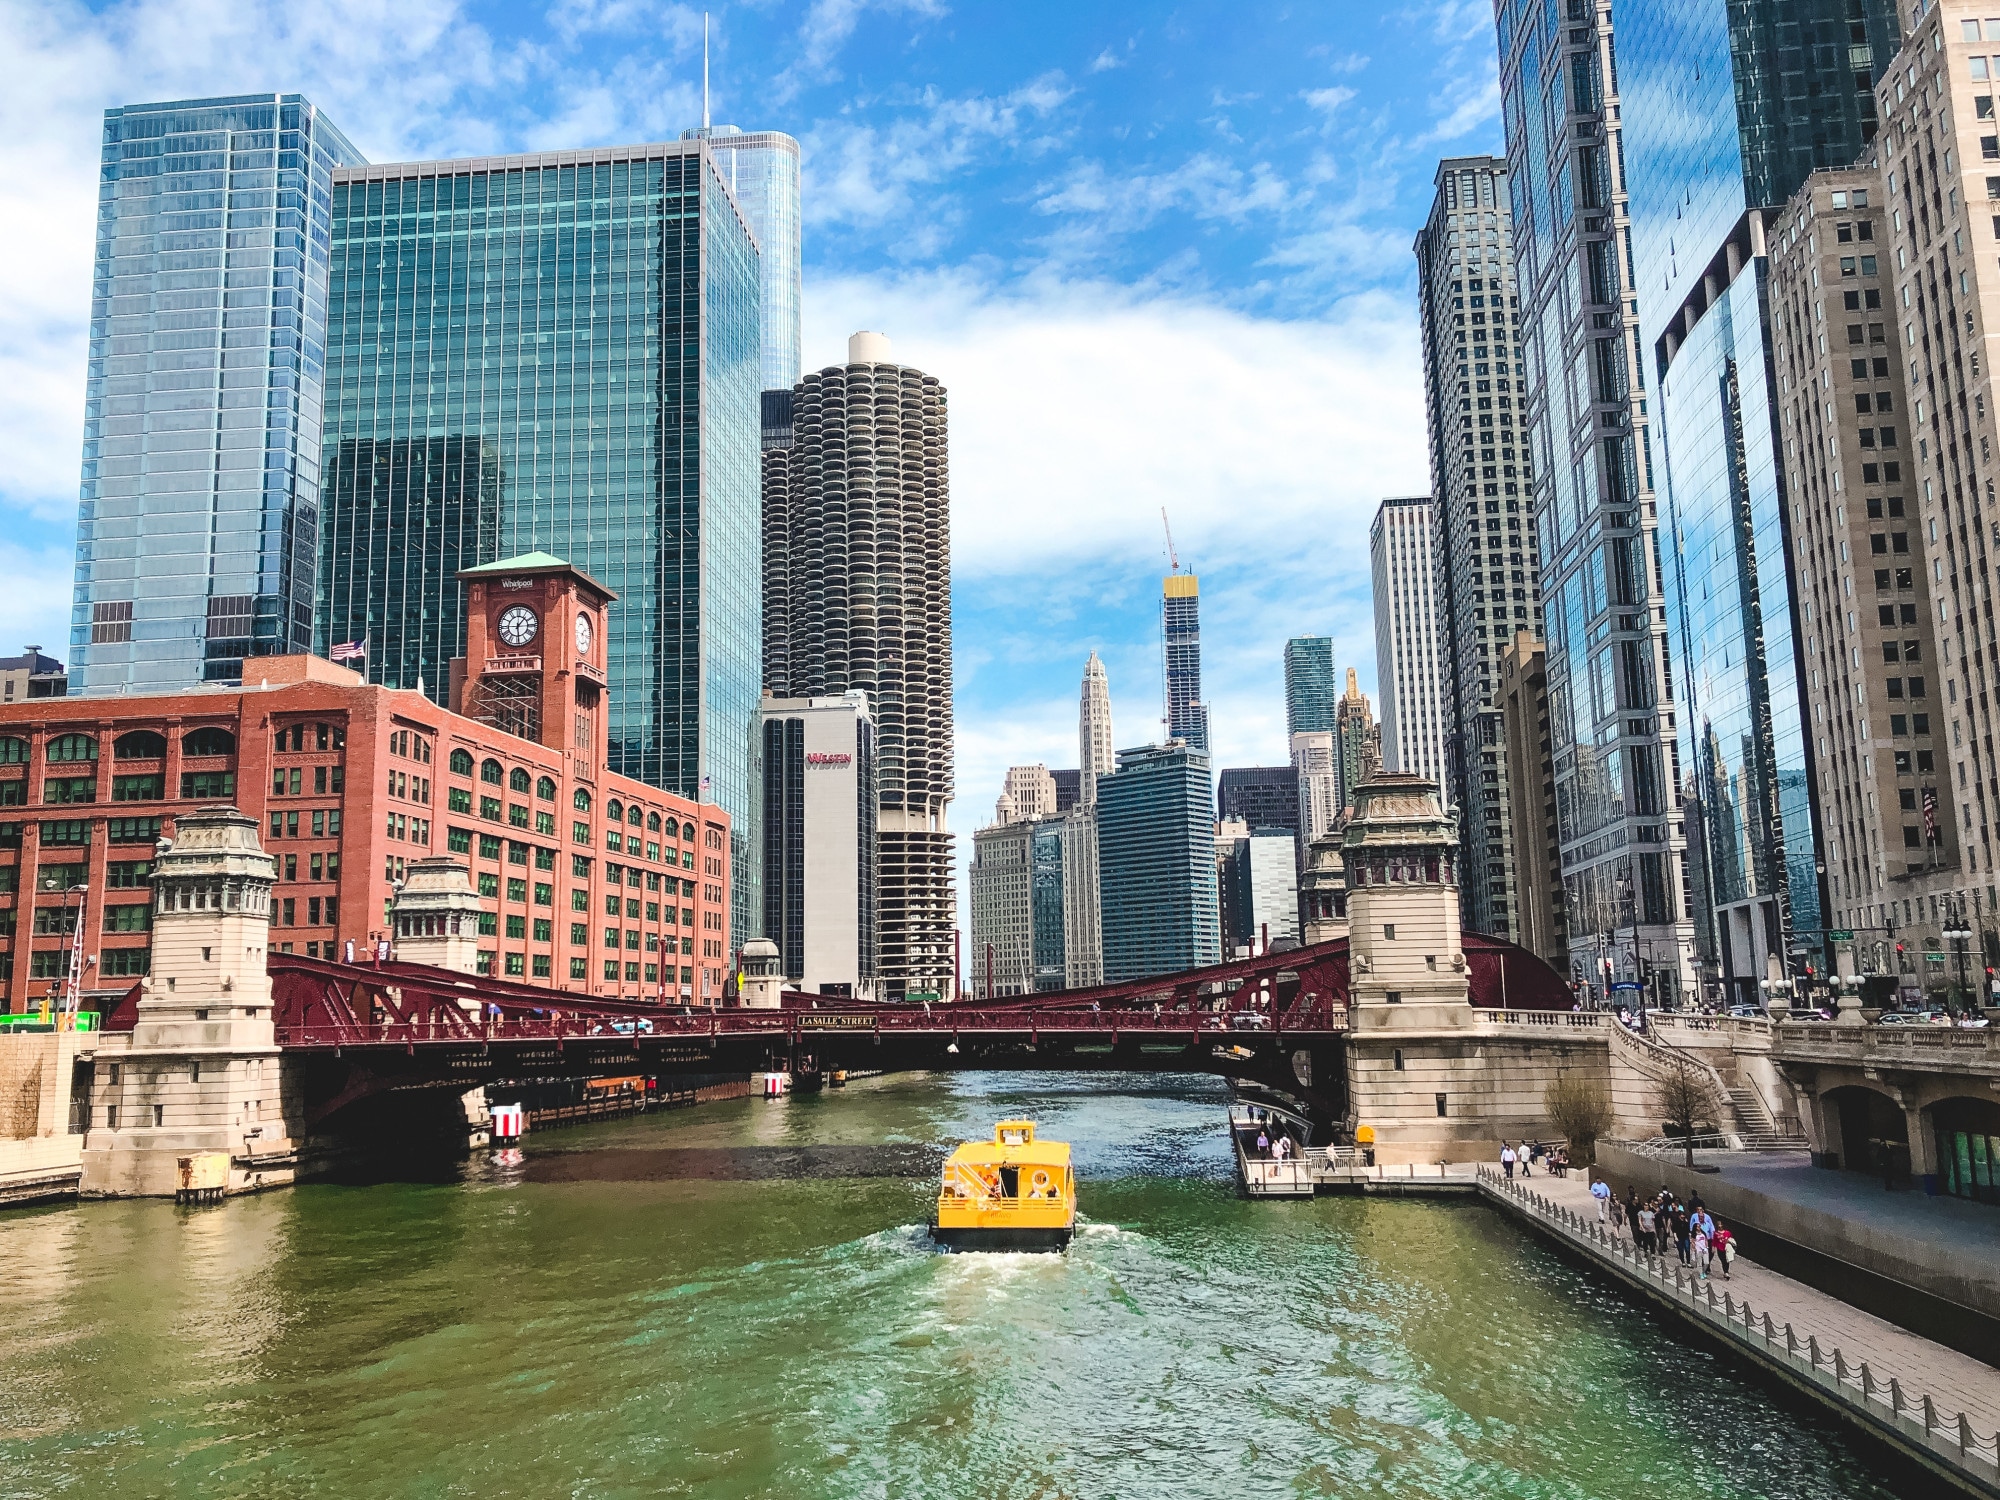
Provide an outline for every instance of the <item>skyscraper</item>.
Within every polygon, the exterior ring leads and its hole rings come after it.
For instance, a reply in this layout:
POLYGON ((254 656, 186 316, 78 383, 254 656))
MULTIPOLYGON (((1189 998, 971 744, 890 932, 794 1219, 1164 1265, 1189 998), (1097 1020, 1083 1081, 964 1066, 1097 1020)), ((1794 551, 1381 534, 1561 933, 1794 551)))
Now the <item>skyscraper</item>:
POLYGON ((1099 781, 1097 808, 1104 982, 1114 983, 1214 964, 1220 960, 1220 934, 1213 826, 1214 807, 1209 754, 1187 744, 1127 749, 1118 753, 1116 773, 1099 781))
POLYGON ((1308 732, 1331 731, 1334 727, 1338 689, 1336 683, 1332 638, 1325 636, 1307 636, 1288 639, 1284 649, 1284 660, 1288 737, 1308 732))
POLYGON ((1443 159, 1437 170, 1432 210, 1416 239, 1432 480, 1436 499, 1434 553, 1438 638, 1444 705, 1445 761, 1442 771, 1445 803, 1459 807, 1467 923, 1478 931, 1511 938, 1522 929, 1515 847, 1509 824, 1509 769, 1494 695, 1497 665, 1518 628, 1540 635, 1539 562, 1530 510, 1533 473, 1516 403, 1522 390, 1510 200, 1504 159, 1476 156, 1443 159), (1477 266, 1467 264, 1476 245, 1481 252, 1477 266))
MULTIPOLYGON (((761 923, 760 785, 754 771, 759 706, 758 247, 702 142, 684 143, 341 169, 332 183, 320 645, 366 638, 372 679, 445 697, 461 634, 450 568, 474 564, 496 534, 501 555, 546 550, 568 558, 620 595, 607 652, 612 766, 626 775, 725 807, 732 822, 733 932, 748 937, 761 923)), ((790 696, 837 695, 846 684, 790 696)))
MULTIPOLYGON (((802 237, 799 142, 784 132, 744 132, 733 124, 685 130, 682 140, 706 139, 717 166, 760 246, 760 390, 788 395, 801 377, 802 237)), ((789 426, 789 399, 785 414, 789 426)))
POLYGON ((1281 766, 1224 768, 1219 774, 1217 795, 1218 817, 1222 819, 1241 819, 1252 829, 1282 829, 1296 833, 1299 827, 1299 791, 1295 766, 1289 764, 1281 766))
MULTIPOLYGON (((1795 566, 1811 712, 1808 734, 1824 845, 1830 928, 1886 930, 1885 903, 1911 899, 1927 917, 1940 895, 1981 904, 1976 849, 1960 847, 1959 794, 1949 775, 1947 660, 1936 598, 1947 593, 1928 566, 1932 556, 1957 557, 1927 535, 1912 432, 1902 341, 1886 336, 1870 344, 1867 327, 1892 279, 1896 249, 1882 164, 1871 153, 1851 166, 1814 172, 1771 226, 1771 299, 1792 542, 1806 566, 1795 566), (1838 296, 1846 304, 1838 321, 1823 317, 1838 296), (1827 566, 1835 556, 1854 559, 1853 568, 1827 566)), ((1877 936, 1863 936, 1864 969, 1889 968, 1877 936)), ((1927 939, 1909 946, 1943 954, 1944 943, 1927 939)), ((1979 650, 1977 639, 1951 642, 1956 651, 1979 650)))
POLYGON ((1092 650, 1086 664, 1080 692, 1079 725, 1080 778, 1079 797, 1086 804, 1095 801, 1095 783, 1099 777, 1112 774, 1115 763, 1110 699, 1106 671, 1096 652, 1092 650))
POLYGON ((1195 574, 1176 572, 1163 579, 1162 607, 1168 736, 1206 753, 1209 747, 1207 707, 1201 696, 1201 659, 1198 584, 1195 574))
POLYGON ((791 448, 765 450, 766 474, 777 464, 784 483, 765 489, 766 531, 782 533, 790 560, 780 615, 788 643, 784 654, 767 659, 768 689, 781 696, 817 696, 864 689, 876 714, 879 788, 879 993, 887 1001, 922 995, 950 998, 954 979, 955 885, 947 809, 953 794, 950 518, 946 393, 935 377, 893 361, 887 338, 864 331, 849 340, 849 363, 812 372, 795 388, 796 434, 791 448))
POLYGON ((1357 787, 1382 768, 1381 738, 1367 697, 1359 692, 1356 671, 1350 667, 1346 673, 1346 690, 1336 707, 1336 749, 1339 761, 1343 813, 1355 807, 1357 787))
MULTIPOLYGON (((1696 970, 1682 866, 1686 842, 1674 789, 1675 690, 1669 663, 1645 377, 1651 358, 1639 333, 1620 156, 1625 125, 1612 64, 1610 0, 1506 0, 1497 13, 1521 344, 1526 354, 1525 394, 1517 387, 1535 478, 1534 515, 1541 566, 1553 761, 1572 963, 1579 973, 1598 969, 1601 934, 1619 928, 1668 978, 1668 992, 1690 985, 1696 970), (1564 113, 1550 115, 1551 90, 1560 76, 1564 113)), ((1465 274, 1491 276, 1505 272, 1498 233, 1481 225, 1481 244, 1459 246, 1465 274)))
POLYGON ((1304 731, 1291 735, 1291 755, 1298 796, 1297 847, 1301 869, 1312 842, 1334 827, 1343 805, 1339 757, 1336 745, 1336 730, 1304 731))
POLYGON ((1370 532, 1378 682, 1382 702, 1381 739, 1384 769, 1439 779, 1442 773, 1444 713, 1438 662, 1438 631, 1432 551, 1433 505, 1428 496, 1384 500, 1370 532))
MULTIPOLYGON (((1778 378, 1770 344, 1768 223, 1813 167, 1850 164, 1875 133, 1874 75, 1896 47, 1899 15, 1890 0, 1707 0, 1694 6, 1653 1, 1615 13, 1617 80, 1630 102, 1622 124, 1641 350, 1658 378, 1652 443, 1674 543, 1663 549, 1667 603, 1681 668, 1679 731, 1687 817, 1698 835, 1697 903, 1705 952, 1738 995, 1753 994, 1774 960, 1789 967, 1793 943, 1812 944, 1825 926, 1800 659, 1778 413, 1778 378)), ((1645 694, 1605 709, 1606 718, 1652 707, 1645 694)), ((1639 878, 1649 901, 1660 882, 1642 858, 1639 878)), ((1573 907, 1572 927, 1616 911, 1573 907)), ((1650 785, 1631 789, 1651 807, 1668 804, 1650 785)))
MULTIPOLYGON (((71 684, 78 689, 154 689, 242 677, 245 657, 310 650, 321 483, 320 441, 328 263, 328 202, 333 171, 363 160, 341 133, 299 94, 258 94, 111 108, 105 113, 85 405, 85 431, 71 643, 71 684)), ((449 570, 439 595, 457 598, 449 570)))
POLYGON ((851 692, 835 697, 808 699, 763 698, 760 711, 762 735, 763 934, 779 947, 782 974, 803 990, 865 999, 873 996, 876 951, 875 830, 877 806, 874 727, 865 693, 851 692))

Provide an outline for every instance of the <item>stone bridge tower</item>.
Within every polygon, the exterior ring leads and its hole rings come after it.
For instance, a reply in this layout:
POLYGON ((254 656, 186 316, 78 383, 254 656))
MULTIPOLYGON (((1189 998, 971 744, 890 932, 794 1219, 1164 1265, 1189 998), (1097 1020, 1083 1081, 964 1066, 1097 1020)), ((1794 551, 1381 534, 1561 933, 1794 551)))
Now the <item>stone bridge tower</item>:
POLYGON ((1355 812, 1343 835, 1347 912, 1350 926, 1351 1004, 1356 1030, 1452 1029, 1471 1025, 1466 962, 1462 948, 1457 870, 1458 844, 1456 823, 1439 805, 1436 783, 1418 775, 1380 772, 1355 790, 1355 812))
POLYGON ((468 865, 452 856, 432 856, 409 863, 404 883, 396 893, 393 917, 394 949, 397 959, 471 974, 476 971, 479 947, 478 928, 482 904, 471 883, 468 865))
POLYGON ((296 1153, 273 1023, 271 986, 266 967, 275 860, 261 848, 258 822, 231 807, 212 807, 178 817, 173 841, 161 843, 153 872, 153 972, 142 984, 134 1031, 102 1036, 97 1050, 80 1189, 84 1196, 173 1196, 180 1156, 227 1155, 230 1192, 293 1181, 296 1153))

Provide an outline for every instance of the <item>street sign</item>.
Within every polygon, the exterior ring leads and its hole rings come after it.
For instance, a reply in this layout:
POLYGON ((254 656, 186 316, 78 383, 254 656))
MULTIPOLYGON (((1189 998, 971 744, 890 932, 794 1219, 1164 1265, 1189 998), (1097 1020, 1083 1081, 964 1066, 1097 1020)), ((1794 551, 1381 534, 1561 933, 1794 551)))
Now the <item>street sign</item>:
POLYGON ((1613 992, 1624 991, 1641 991, 1644 987, 1642 983, 1631 981, 1623 981, 1611 983, 1610 988, 1613 992))
POLYGON ((1854 940, 1854 932, 1850 930, 1832 930, 1829 934, 1830 940, 1834 942, 1850 942, 1854 940))
POLYGON ((1941 952, 1935 952, 1926 950, 1924 957, 1927 961, 1942 964, 1946 956, 1941 952))

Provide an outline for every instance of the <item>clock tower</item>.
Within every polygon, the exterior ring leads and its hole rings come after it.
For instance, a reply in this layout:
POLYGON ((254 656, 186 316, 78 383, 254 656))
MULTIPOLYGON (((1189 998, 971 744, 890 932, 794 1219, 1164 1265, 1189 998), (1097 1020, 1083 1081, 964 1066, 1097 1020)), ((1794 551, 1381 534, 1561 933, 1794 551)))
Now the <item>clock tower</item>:
POLYGON ((458 572, 466 591, 466 655, 455 664, 450 704, 455 712, 570 756, 572 774, 593 783, 607 760, 608 734, 606 610, 617 596, 581 570, 547 553, 534 552, 458 572))

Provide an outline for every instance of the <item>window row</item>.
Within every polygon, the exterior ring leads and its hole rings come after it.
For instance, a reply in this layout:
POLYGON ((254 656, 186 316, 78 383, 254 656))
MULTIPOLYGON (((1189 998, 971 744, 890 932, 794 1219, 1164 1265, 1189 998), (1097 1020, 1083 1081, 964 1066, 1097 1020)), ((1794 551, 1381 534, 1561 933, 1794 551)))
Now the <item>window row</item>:
MULTIPOLYGON (((72 733, 53 737, 46 742, 45 760, 51 763, 95 762, 100 758, 97 738, 86 734, 72 733)), ((236 738, 225 729, 205 727, 182 734, 182 754, 191 757, 231 756, 236 752, 236 738)), ((163 734, 143 730, 126 733, 114 741, 114 758, 129 760, 165 759, 168 746, 163 734)), ((31 743, 20 737, 0 736, 0 764, 26 764, 30 759, 31 743)))

